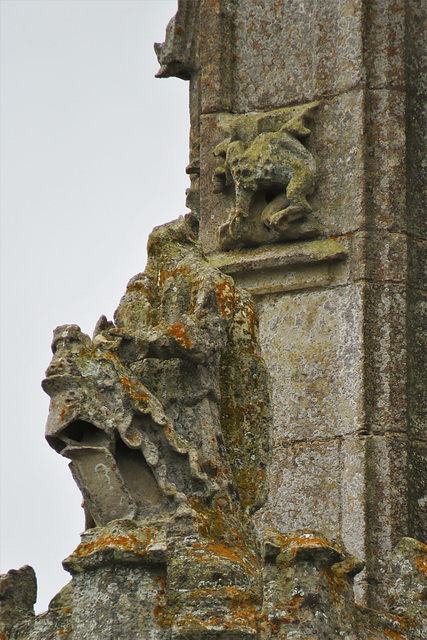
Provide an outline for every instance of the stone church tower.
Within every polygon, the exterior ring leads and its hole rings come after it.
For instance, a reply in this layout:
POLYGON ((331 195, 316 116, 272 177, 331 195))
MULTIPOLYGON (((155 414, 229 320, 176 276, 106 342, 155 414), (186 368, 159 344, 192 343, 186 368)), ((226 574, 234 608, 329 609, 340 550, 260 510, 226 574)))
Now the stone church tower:
POLYGON ((155 46, 162 79, 173 75, 189 81, 191 118, 188 207, 192 213, 154 230, 149 239, 147 269, 131 280, 112 321, 102 315, 91 339, 72 324, 55 329, 52 359, 43 385, 51 400, 46 436, 53 449, 70 459, 70 468, 84 498, 86 525, 80 546, 63 562, 73 579, 42 616, 34 617, 35 577, 30 566, 6 574, 0 582, 0 637, 12 640, 146 640, 317 640, 333 638, 372 640, 427 638, 427 211, 426 206, 427 89, 426 6, 417 0, 179 0, 177 13, 167 27, 165 43, 155 46))

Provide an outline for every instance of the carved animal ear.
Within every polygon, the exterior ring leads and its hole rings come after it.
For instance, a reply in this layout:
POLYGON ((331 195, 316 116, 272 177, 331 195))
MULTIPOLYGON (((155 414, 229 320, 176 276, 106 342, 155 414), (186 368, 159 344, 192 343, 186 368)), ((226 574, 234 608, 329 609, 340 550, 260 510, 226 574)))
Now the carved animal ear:
POLYGON ((281 129, 281 130, 291 134, 298 137, 304 137, 308 136, 311 132, 305 125, 303 120, 304 114, 300 114, 293 118, 286 123, 281 129))
POLYGON ((231 137, 227 137, 220 143, 215 147, 214 152, 214 156, 219 157, 217 156, 225 158, 227 149, 232 140, 231 137))
POLYGON ((105 315, 101 315, 96 324, 93 334, 93 340, 98 334, 102 334, 102 333, 111 329, 115 328, 114 323, 110 321, 108 321, 107 317, 105 315))

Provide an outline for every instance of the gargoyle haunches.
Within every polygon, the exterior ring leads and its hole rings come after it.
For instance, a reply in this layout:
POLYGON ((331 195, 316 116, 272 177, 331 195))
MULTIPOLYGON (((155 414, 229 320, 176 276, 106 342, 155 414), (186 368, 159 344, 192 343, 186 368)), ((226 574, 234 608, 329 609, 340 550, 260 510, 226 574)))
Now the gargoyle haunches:
POLYGON ((310 131, 304 121, 318 103, 312 103, 305 106, 275 110, 267 113, 242 114, 232 115, 223 113, 220 117, 220 126, 224 133, 224 139, 215 149, 215 155, 222 159, 213 176, 214 192, 231 195, 233 202, 229 219, 219 230, 219 247, 225 250, 243 247, 312 237, 319 234, 319 226, 312 216, 307 197, 315 191, 316 165, 314 157, 301 141, 309 135, 310 131))

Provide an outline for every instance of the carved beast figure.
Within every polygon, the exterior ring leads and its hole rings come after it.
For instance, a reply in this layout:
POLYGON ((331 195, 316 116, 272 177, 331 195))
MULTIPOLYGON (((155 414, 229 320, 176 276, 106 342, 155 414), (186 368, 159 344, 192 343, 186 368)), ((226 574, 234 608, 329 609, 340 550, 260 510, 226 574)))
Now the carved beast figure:
POLYGON ((46 436, 52 447, 72 460, 71 468, 84 496, 89 526, 104 526, 113 519, 128 518, 147 523, 160 519, 172 519, 179 505, 202 505, 205 510, 219 500, 223 511, 246 526, 248 516, 265 501, 267 455, 269 431, 269 398, 267 370, 260 356, 257 338, 257 320, 250 297, 235 286, 233 280, 209 264, 186 221, 179 220, 154 230, 149 239, 147 269, 131 280, 114 317, 114 323, 101 316, 92 340, 74 324, 56 328, 52 347, 54 354, 43 385, 51 400, 46 436))
POLYGON ((315 220, 310 216, 311 208, 306 198, 315 190, 316 164, 313 156, 300 140, 308 136, 311 131, 304 125, 304 118, 317 104, 311 104, 304 107, 277 110, 267 114, 255 114, 224 116, 222 124, 226 137, 215 149, 215 155, 223 158, 223 163, 217 167, 213 175, 214 191, 225 193, 229 187, 234 187, 234 201, 229 220, 220 229, 219 240, 222 250, 315 236, 320 230, 315 220))
POLYGON ((175 613, 172 638, 197 637, 207 625, 219 626, 215 618, 221 609, 222 637, 253 636, 256 629, 255 607, 249 620, 232 609, 237 587, 248 600, 261 601, 262 577, 251 516, 265 501, 270 414, 268 373, 260 354, 257 336, 257 319, 250 297, 207 261, 188 224, 183 218, 153 230, 148 243, 148 262, 145 272, 132 278, 111 323, 101 316, 92 340, 75 325, 60 326, 54 333, 53 358, 42 386, 52 399, 46 433, 50 445, 71 460, 71 469, 84 497, 90 546, 85 541, 67 561, 67 568, 73 575, 81 571, 81 562, 96 562, 88 556, 105 553, 105 539, 109 552, 122 553, 117 547, 131 526, 133 536, 150 540, 137 543, 144 548, 143 561, 167 565, 166 601, 175 613), (212 593, 218 602, 213 614, 212 593))

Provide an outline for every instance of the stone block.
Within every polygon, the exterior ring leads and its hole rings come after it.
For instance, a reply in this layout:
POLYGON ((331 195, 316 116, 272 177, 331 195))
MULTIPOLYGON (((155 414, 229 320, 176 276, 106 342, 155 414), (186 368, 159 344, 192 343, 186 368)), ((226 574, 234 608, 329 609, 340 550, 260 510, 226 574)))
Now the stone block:
POLYGON ((232 276, 236 284, 243 287, 253 295, 258 295, 288 291, 297 291, 322 287, 334 284, 342 284, 348 282, 348 266, 343 264, 346 260, 348 243, 339 243, 332 239, 321 239, 308 242, 295 242, 271 246, 265 245, 260 247, 210 254, 210 263, 228 275, 232 276))
POLYGON ((201 96, 201 113, 230 110, 233 99, 233 71, 232 58, 233 36, 232 20, 234 6, 227 0, 201 0, 200 4, 199 51, 202 77, 201 82, 202 89, 201 96))
POLYGON ((214 150, 221 141, 223 134, 220 124, 218 115, 214 114, 201 115, 201 137, 200 162, 203 169, 200 180, 201 223, 200 228, 200 240, 205 252, 210 252, 218 248, 218 228, 228 220, 233 202, 230 198, 224 198, 223 193, 215 193, 212 178, 219 161, 214 155, 214 150))
POLYGON ((358 0, 331 1, 326 3, 314 3, 307 0, 291 0, 285 3, 262 0, 242 1, 236 2, 235 53, 235 110, 242 112, 281 106, 294 102, 309 101, 318 96, 343 92, 359 84, 363 76, 362 43, 362 3, 358 0))
POLYGON ((408 342, 408 433, 412 440, 427 440, 427 294, 417 289, 409 288, 408 293, 408 318, 407 322, 408 342))
POLYGON ((365 123, 366 139, 365 159, 366 179, 366 215, 365 226, 370 227, 370 232, 380 230, 388 230, 394 232, 406 230, 406 148, 405 125, 405 92, 396 90, 366 91, 365 109, 366 117, 365 123))
POLYGON ((319 442, 294 442, 285 447, 279 447, 274 450, 270 473, 270 494, 267 504, 256 517, 259 530, 272 526, 285 533, 291 530, 308 528, 318 530, 328 537, 335 537, 341 533, 341 490, 342 464, 341 443, 338 439, 319 442))
POLYGON ((371 0, 366 8, 365 19, 365 63, 368 86, 372 88, 395 87, 404 87, 405 77, 405 0, 371 0))
POLYGON ((367 503, 366 521, 370 523, 366 530, 366 547, 367 569, 369 578, 368 591, 370 606, 385 608, 385 591, 387 575, 387 569, 392 550, 402 536, 407 535, 408 531, 408 504, 407 500, 408 480, 408 441, 405 435, 381 435, 367 438, 366 473, 365 479, 367 503))
POLYGON ((349 437, 343 439, 341 447, 342 457, 342 525, 341 533, 343 542, 348 550, 361 559, 365 559, 364 533, 365 519, 365 473, 366 437, 349 437))
POLYGON ((409 0, 405 3, 406 19, 406 40, 405 44, 406 64, 406 105, 407 115, 406 119, 407 157, 406 167, 408 188, 407 199, 408 230, 412 235, 427 239, 427 216, 425 215, 427 199, 426 143, 427 135, 427 55, 426 22, 426 4, 417 0, 409 0))
POLYGON ((406 432, 406 413, 407 383, 406 379, 407 363, 406 324, 406 293, 404 285, 388 283, 384 285, 368 283, 364 289, 364 324, 366 425, 368 432, 377 433, 406 432))
POLYGON ((409 237, 408 240, 408 275, 410 282, 410 286, 415 290, 422 290, 427 293, 427 240, 409 237))
POLYGON ((314 215, 321 228, 324 235, 340 236, 356 231, 364 224, 364 165, 363 154, 364 140, 363 121, 364 117, 363 92, 355 90, 328 100, 321 101, 311 123, 311 133, 307 141, 307 147, 314 156, 317 166, 317 187, 310 201, 314 215))
MULTIPOLYGON (((366 455, 366 437, 349 437, 343 439, 341 447, 342 453, 342 479, 341 526, 341 538, 346 548, 354 555, 362 560, 366 559, 365 537, 366 515, 366 496, 365 477, 366 455)), ((360 604, 366 604, 367 581, 366 570, 364 570, 355 577, 354 590, 356 601, 360 604)))
POLYGON ((409 534, 427 545, 427 440, 413 440, 409 446, 409 468, 408 472, 409 494, 409 534))
POLYGON ((406 234, 375 230, 357 232, 353 238, 353 250, 351 266, 351 272, 354 280, 368 280, 376 282, 398 282, 405 283, 407 275, 408 240, 406 234))
POLYGON ((291 296, 267 296, 259 301, 261 351, 272 375, 274 423, 274 441, 277 446, 296 439, 312 440, 356 433, 363 429, 362 352, 362 303, 360 286, 349 286, 326 290, 297 293, 291 296))
POLYGON ((161 640, 167 637, 168 630, 158 625, 158 614, 162 601, 162 585, 165 581, 165 576, 158 570, 149 570, 145 567, 135 566, 131 564, 125 565, 110 564, 74 576, 73 637, 83 640, 113 640, 113 638, 132 638, 132 640, 144 640, 149 637, 161 640))

